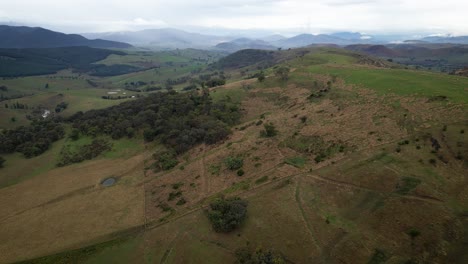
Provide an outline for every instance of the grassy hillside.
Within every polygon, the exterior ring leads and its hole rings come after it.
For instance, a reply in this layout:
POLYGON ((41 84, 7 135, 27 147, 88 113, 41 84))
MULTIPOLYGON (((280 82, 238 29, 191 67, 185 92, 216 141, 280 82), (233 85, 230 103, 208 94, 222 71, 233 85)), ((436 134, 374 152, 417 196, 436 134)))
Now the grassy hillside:
POLYGON ((102 65, 94 65, 91 63, 104 59, 112 54, 126 55, 123 52, 85 47, 68 47, 64 48, 28 49, 0 49, 0 77, 12 77, 38 75, 51 74, 67 68, 71 68, 81 72, 89 72, 93 75, 115 75, 135 71, 139 68, 129 66, 115 65, 110 66, 102 65))
MULTIPOLYGON (((467 163, 468 151, 467 97, 468 78, 404 69, 392 63, 342 50, 326 48, 307 50, 275 52, 281 63, 265 69, 266 79, 262 82, 252 79, 235 80, 249 67, 249 73, 257 72, 257 61, 252 61, 239 68, 225 69, 229 84, 209 89, 214 103, 222 101, 239 102, 243 113, 241 120, 227 139, 214 145, 199 144, 177 158, 178 163, 174 168, 164 171, 152 170, 151 165, 161 149, 160 141, 141 145, 122 155, 106 155, 93 160, 61 168, 43 168, 39 165, 52 160, 59 146, 71 142, 59 142, 37 159, 25 160, 15 156, 7 156, 4 170, 8 170, 8 176, 0 175, 0 182, 7 183, 0 190, 0 236, 9 242, 0 244, 0 262, 30 260, 23 263, 221 263, 236 263, 238 249, 246 247, 279 252, 288 263, 465 263, 468 259, 466 248, 468 233, 467 163), (205 212, 211 202, 221 196, 238 196, 248 201, 247 218, 239 228, 229 233, 216 233, 205 212), (37 173, 17 181, 24 172, 11 167, 21 161, 24 167, 38 166, 37 173), (113 187, 102 187, 99 182, 111 176, 118 179, 113 187), (240 159, 242 172, 229 169, 229 161, 240 159), (274 73, 282 66, 290 68, 287 79, 274 73)), ((131 140, 120 144, 123 151, 137 144, 131 140)))
MULTIPOLYGON (((148 52, 134 51, 124 52, 84 48, 44 49, 29 49, 27 54, 37 52, 60 64, 57 69, 64 67, 68 68, 70 64, 78 68, 82 67, 87 68, 89 72, 77 72, 78 69, 62 70, 57 73, 38 76, 16 77, 5 77, 0 80, 0 87, 5 87, 0 90, 0 128, 8 128, 28 124, 27 115, 40 115, 45 109, 53 112, 58 103, 67 102, 69 106, 57 115, 68 116, 78 111, 84 111, 103 108, 120 103, 138 96, 145 96, 152 92, 165 91, 169 86, 177 90, 181 90, 190 85, 194 80, 197 87, 201 88, 199 78, 208 64, 218 59, 222 54, 218 52, 213 52, 197 50, 184 50, 165 52, 148 52), (14 109, 10 106, 17 103, 26 105, 28 109, 14 109), (102 74, 111 76, 101 76, 102 74)), ((44 71, 50 65, 38 60, 34 70, 44 71)), ((9 70, 14 70, 6 61, 9 70)), ((33 61, 28 57, 28 62, 33 61)), ((21 70, 27 71, 27 67, 21 70)))

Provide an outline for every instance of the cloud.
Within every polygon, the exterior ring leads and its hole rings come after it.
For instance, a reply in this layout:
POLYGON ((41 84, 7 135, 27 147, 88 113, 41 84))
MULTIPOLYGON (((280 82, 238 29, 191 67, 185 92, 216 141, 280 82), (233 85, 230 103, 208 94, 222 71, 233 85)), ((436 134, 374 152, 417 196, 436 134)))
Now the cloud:
POLYGON ((6 1, 0 7, 0 17, 5 16, 8 20, 37 25, 46 25, 59 30, 84 32, 140 29, 155 27, 178 27, 193 26, 275 30, 292 28, 317 33, 328 31, 339 31, 394 32, 413 32, 426 31, 436 33, 445 33, 468 34, 468 17, 465 13, 468 8, 468 1, 460 0, 316 0, 193 0, 98 0, 78 0, 74 1, 52 0, 16 0, 6 1))
POLYGON ((371 4, 379 2, 375 0, 335 0, 333 1, 328 1, 324 4, 331 6, 347 6, 354 5, 371 4))

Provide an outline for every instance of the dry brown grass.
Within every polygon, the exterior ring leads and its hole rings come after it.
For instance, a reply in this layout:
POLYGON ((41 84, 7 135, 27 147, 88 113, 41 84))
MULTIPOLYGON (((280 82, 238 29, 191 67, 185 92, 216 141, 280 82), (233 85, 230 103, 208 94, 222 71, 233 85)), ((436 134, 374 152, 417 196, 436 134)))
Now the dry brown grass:
POLYGON ((1 222, 0 229, 0 236, 9 243, 0 243, 0 262, 6 262, 37 257, 88 244, 92 241, 108 234, 144 224, 144 191, 142 187, 136 184, 142 179, 142 169, 143 155, 139 155, 127 160, 98 160, 56 169, 0 191, 1 222), (100 187, 100 182, 108 176, 119 177, 117 185, 107 188, 100 187))

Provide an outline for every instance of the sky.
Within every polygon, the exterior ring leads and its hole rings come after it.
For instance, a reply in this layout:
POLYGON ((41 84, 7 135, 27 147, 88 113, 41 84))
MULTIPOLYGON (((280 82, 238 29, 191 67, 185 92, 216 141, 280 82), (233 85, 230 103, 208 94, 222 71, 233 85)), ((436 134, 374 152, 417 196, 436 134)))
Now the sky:
POLYGON ((371 34, 383 34, 406 33, 468 35, 468 0, 296 0, 147 0, 0 0, 0 22, 5 23, 44 27, 68 33, 102 32, 135 30, 170 27, 198 31, 205 29, 258 30, 281 33, 295 32, 310 33, 327 33, 341 31, 355 31, 371 34))

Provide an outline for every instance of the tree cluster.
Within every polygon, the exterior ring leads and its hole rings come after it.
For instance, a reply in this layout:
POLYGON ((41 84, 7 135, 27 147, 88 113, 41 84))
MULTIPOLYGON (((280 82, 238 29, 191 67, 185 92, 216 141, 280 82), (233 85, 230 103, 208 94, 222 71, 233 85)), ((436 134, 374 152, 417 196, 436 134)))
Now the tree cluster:
POLYGON ((229 126, 234 124, 240 119, 240 111, 238 105, 228 101, 212 102, 207 90, 201 94, 195 93, 178 93, 171 91, 167 93, 153 93, 146 97, 120 104, 106 109, 94 110, 84 113, 80 112, 70 117, 69 121, 73 123, 73 127, 77 129, 83 134, 93 136, 100 134, 110 135, 114 139, 125 137, 132 137, 136 131, 141 130, 146 141, 152 141, 157 138, 169 148, 173 149, 179 154, 199 143, 204 142, 208 144, 213 144, 227 137, 230 132, 229 126))
POLYGON ((67 109, 68 105, 68 103, 64 102, 62 102, 58 104, 57 105, 55 108, 55 112, 58 113, 62 112, 63 111, 66 109, 67 109))
POLYGON ((59 123, 53 120, 34 120, 30 126, 23 126, 13 129, 4 130, 0 132, 0 153, 12 153, 16 151, 24 154, 25 158, 29 158, 40 155, 48 149, 52 143, 62 138, 65 134, 63 126, 59 123))
POLYGON ((232 231, 242 224, 246 217, 247 211, 247 202, 238 197, 223 199, 225 198, 219 198, 210 204, 210 209, 208 212, 208 217, 211 222, 213 227, 216 232, 228 232, 232 231))
POLYGON ((74 152, 67 148, 62 149, 61 154, 60 160, 56 165, 60 167, 75 163, 81 162, 85 160, 90 160, 98 156, 103 152, 111 150, 112 146, 111 143, 106 140, 100 139, 95 139, 89 144, 85 145, 81 147, 75 152, 74 152))

